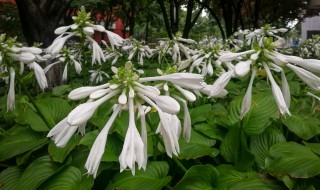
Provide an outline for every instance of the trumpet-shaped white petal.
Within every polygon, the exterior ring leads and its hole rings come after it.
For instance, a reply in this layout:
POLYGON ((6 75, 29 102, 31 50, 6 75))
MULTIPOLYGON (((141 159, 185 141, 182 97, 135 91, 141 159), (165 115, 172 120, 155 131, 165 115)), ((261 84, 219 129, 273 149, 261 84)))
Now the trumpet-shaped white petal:
POLYGON ((59 122, 55 127, 50 130, 47 136, 48 137, 52 137, 57 147, 64 147, 78 128, 78 126, 70 126, 67 121, 67 118, 65 118, 59 122))
POLYGON ((69 113, 68 118, 68 123, 71 125, 80 125, 88 121, 91 117, 97 108, 99 106, 106 101, 111 98, 118 94, 120 91, 121 90, 116 90, 111 92, 97 101, 84 103, 79 105, 69 113))
POLYGON ((222 54, 218 59, 219 61, 224 62, 229 62, 234 60, 241 56, 248 54, 253 53, 256 51, 254 50, 250 50, 246 51, 238 53, 228 52, 222 53, 222 54))
POLYGON ((137 92, 141 93, 145 95, 154 101, 160 108, 162 110, 165 112, 169 113, 174 114, 178 113, 180 110, 180 105, 176 100, 169 96, 161 96, 156 94, 151 91, 149 91, 136 87, 137 92))
POLYGON ((284 99, 282 92, 280 88, 275 81, 271 73, 269 68, 266 63, 263 63, 263 66, 267 74, 271 84, 272 88, 273 95, 277 104, 279 110, 282 115, 289 114, 290 116, 290 113, 287 105, 284 99))
POLYGON ((119 36, 119 35, 107 30, 105 30, 105 31, 107 35, 112 48, 113 50, 114 48, 114 46, 121 46, 123 44, 124 40, 124 39, 119 36))
POLYGON ((237 64, 234 69, 235 74, 238 76, 242 77, 246 75, 250 70, 250 66, 252 63, 252 61, 250 60, 246 60, 248 61, 241 61, 238 63, 237 64))
POLYGON ((305 82, 308 86, 317 91, 320 91, 320 78, 312 73, 302 68, 300 68, 296 66, 289 64, 287 64, 287 68, 288 67, 296 73, 301 80, 305 82))
POLYGON ((187 90, 183 89, 179 86, 178 85, 174 85, 175 88, 180 91, 185 98, 187 98, 188 101, 192 102, 196 100, 196 96, 191 92, 187 90))
POLYGON ((48 87, 48 85, 46 77, 43 69, 35 62, 28 64, 29 67, 33 69, 38 83, 40 88, 42 89, 40 90, 43 90, 48 87))
POLYGON ((163 137, 165 147, 167 155, 172 158, 172 154, 177 155, 179 154, 180 150, 178 140, 180 135, 181 129, 181 125, 180 121, 176 115, 169 114, 164 112, 153 102, 147 97, 142 94, 139 94, 140 97, 150 105, 157 109, 160 118, 160 122, 156 132, 159 133, 160 131, 163 137))
POLYGON ((69 93, 68 98, 73 100, 77 100, 82 99, 87 97, 92 93, 95 91, 109 87, 111 85, 108 83, 104 84, 103 85, 90 87, 91 86, 85 87, 81 87, 73 90, 69 93))
POLYGON ((89 35, 87 36, 92 36, 94 33, 94 31, 92 27, 84 27, 83 30, 84 34, 89 35))
POLYGON ((165 75, 161 76, 153 77, 140 78, 139 81, 140 82, 157 81, 162 80, 171 82, 181 87, 182 87, 195 90, 199 90, 203 88, 203 87, 201 84, 203 81, 204 76, 199 74, 187 73, 172 73, 174 74, 165 75))
POLYGON ((23 52, 29 52, 35 54, 41 54, 42 52, 43 51, 39 48, 33 47, 21 47, 20 51, 21 50, 23 52))
POLYGON ((58 28, 53 32, 57 35, 61 35, 60 34, 64 33, 71 28, 72 25, 68 25, 70 26, 63 26, 58 28))
POLYGON ((145 114, 149 112, 151 108, 149 107, 146 108, 150 108, 145 110, 142 105, 141 105, 139 101, 136 101, 136 104, 139 112, 141 123, 141 137, 144 144, 144 150, 143 154, 144 158, 144 164, 143 162, 142 167, 145 171, 146 167, 148 158, 147 153, 147 130, 146 125, 145 114))
POLYGON ((231 70, 230 71, 223 73, 214 83, 211 88, 210 95, 208 96, 213 97, 217 97, 226 86, 230 80, 234 72, 235 71, 231 70))
POLYGON ((177 96, 175 96, 173 97, 182 102, 184 111, 184 119, 183 132, 183 136, 186 141, 189 142, 189 141, 191 137, 191 119, 187 103, 185 100, 177 96))
POLYGON ((299 66, 308 70, 312 72, 320 73, 320 60, 314 59, 303 59, 299 57, 295 56, 285 56, 286 60, 289 62, 299 66))
POLYGON ((244 119, 243 118, 247 113, 250 110, 252 98, 252 88, 253 82, 257 72, 257 68, 255 66, 252 71, 252 72, 249 84, 245 95, 242 102, 241 110, 240 115, 240 119, 244 119))
POLYGON ((102 130, 99 134, 94 143, 90 151, 89 155, 85 164, 86 169, 88 170, 88 174, 92 174, 94 178, 96 177, 100 162, 102 157, 105 150, 105 145, 106 143, 109 130, 111 127, 116 117, 120 111, 122 106, 120 105, 119 105, 114 109, 113 113, 108 121, 102 130))
POLYGON ((139 169, 142 167, 145 161, 144 158, 144 144, 137 129, 135 124, 134 111, 133 99, 129 98, 128 102, 129 110, 129 126, 126 134, 122 151, 119 157, 120 166, 120 170, 122 171, 128 167, 130 168, 133 175, 135 174, 135 162, 137 162, 139 169))
POLYGON ((15 80, 15 72, 14 68, 10 67, 10 83, 9 90, 7 98, 7 111, 9 111, 14 110, 15 106, 15 90, 14 86, 15 80))

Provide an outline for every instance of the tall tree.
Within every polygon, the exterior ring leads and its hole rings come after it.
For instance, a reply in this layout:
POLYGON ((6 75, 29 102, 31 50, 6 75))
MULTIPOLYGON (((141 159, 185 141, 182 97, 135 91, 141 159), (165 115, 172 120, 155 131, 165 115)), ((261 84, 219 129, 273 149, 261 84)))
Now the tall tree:
POLYGON ((42 1, 36 0, 15 0, 19 11, 19 15, 23 32, 26 39, 28 45, 31 45, 35 42, 40 42, 43 44, 43 48, 49 46, 56 36, 53 31, 58 27, 59 22, 64 14, 66 13, 67 8, 69 4, 72 0, 40 0, 42 1))

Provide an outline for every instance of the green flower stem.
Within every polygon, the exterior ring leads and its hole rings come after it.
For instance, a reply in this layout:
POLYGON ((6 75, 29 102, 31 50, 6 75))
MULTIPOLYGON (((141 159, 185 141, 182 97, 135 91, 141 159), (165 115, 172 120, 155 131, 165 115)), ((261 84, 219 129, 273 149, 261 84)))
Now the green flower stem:
POLYGON ((33 97, 31 95, 28 90, 22 82, 19 76, 16 76, 17 82, 18 80, 19 85, 25 93, 27 96, 30 102, 34 107, 37 113, 42 119, 46 125, 50 128, 52 127, 46 118, 43 114, 38 106, 35 102, 33 97))
MULTIPOLYGON (((173 161, 185 172, 187 172, 187 170, 185 166, 175 157, 173 157, 173 161)), ((153 132, 155 132, 155 129, 154 129, 151 121, 149 117, 146 117, 146 121, 147 123, 150 127, 153 132)), ((155 135, 158 142, 164 147, 165 147, 163 142, 161 138, 157 135, 155 135)), ((155 144, 157 144, 156 142, 155 144)))

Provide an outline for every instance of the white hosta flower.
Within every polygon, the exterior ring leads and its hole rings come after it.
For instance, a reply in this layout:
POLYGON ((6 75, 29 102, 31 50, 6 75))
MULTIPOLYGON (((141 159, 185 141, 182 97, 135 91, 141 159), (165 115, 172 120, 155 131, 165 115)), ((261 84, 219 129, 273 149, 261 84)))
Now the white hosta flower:
POLYGON ((47 47, 45 51, 48 53, 49 53, 54 56, 56 56, 61 50, 68 39, 77 34, 75 33, 71 33, 63 37, 61 36, 63 35, 61 35, 54 40, 52 44, 48 47, 47 47))
POLYGON ((81 87, 73 90, 69 93, 68 98, 73 100, 77 100, 82 99, 87 97, 92 93, 95 91, 109 87, 111 85, 108 83, 98 86, 95 86, 81 87))
POLYGON ((255 50, 250 50, 246 51, 238 53, 229 52, 221 53, 221 55, 218 60, 222 62, 229 62, 234 60, 244 55, 250 54, 255 52, 255 50))
POLYGON ((303 59, 299 57, 293 56, 285 56, 286 60, 289 62, 299 66, 312 72, 320 73, 320 60, 314 59, 303 59))
POLYGON ((94 142, 94 143, 90 151, 89 155, 85 164, 86 169, 88 170, 88 174, 92 174, 94 178, 96 177, 100 162, 102 157, 105 150, 105 147, 107 140, 108 133, 116 117, 119 113, 121 110, 121 106, 119 105, 114 109, 113 113, 108 121, 94 142))
POLYGON ((40 88, 42 89, 40 90, 43 90, 48 87, 48 85, 44 70, 35 62, 31 62, 33 63, 28 64, 29 67, 33 69, 38 83, 40 88))
POLYGON ((240 119, 244 119, 243 118, 248 112, 250 110, 252 98, 252 90, 253 82, 257 72, 257 68, 255 66, 252 71, 252 72, 249 84, 245 95, 242 102, 240 115, 240 119))
POLYGON ((133 98, 129 98, 128 102, 129 108, 129 126, 126 134, 124 143, 122 151, 119 158, 120 166, 120 171, 122 171, 128 167, 130 168, 133 175, 135 174, 135 162, 137 162, 139 169, 142 167, 145 161, 144 152, 144 144, 137 129, 135 124, 134 111, 133 98))
POLYGON ((14 68, 10 67, 10 83, 9 90, 7 98, 7 111, 9 111, 14 110, 15 106, 15 90, 14 86, 15 80, 15 72, 14 68))
POLYGON ((158 112, 160 118, 160 122, 158 127, 156 133, 161 133, 163 137, 165 147, 167 155, 172 158, 172 154, 177 155, 179 154, 180 150, 179 144, 178 141, 180 135, 181 129, 181 125, 180 121, 176 115, 169 114, 164 112, 155 104, 147 97, 142 94, 139 94, 140 97, 149 104, 155 108, 158 112))
POLYGON ((174 98, 175 98, 181 102, 182 102, 184 111, 184 117, 183 132, 183 136, 186 141, 189 142, 189 141, 191 137, 191 119, 189 111, 187 102, 183 99, 177 96, 174 96, 174 98))
POLYGON ((101 48, 97 42, 90 37, 87 36, 86 38, 91 42, 93 54, 92 55, 92 64, 93 64, 97 61, 101 66, 101 59, 104 63, 106 61, 105 58, 105 57, 101 48))
POLYGON ((20 48, 21 52, 28 52, 34 54, 41 54, 42 52, 43 51, 39 48, 35 47, 22 47, 20 48))
POLYGON ((241 61, 237 63, 234 69, 235 69, 234 71, 237 76, 244 77, 250 70, 250 66, 252 63, 252 61, 250 60, 246 60, 248 61, 241 61))
POLYGON ((67 143, 74 134, 78 128, 78 126, 73 126, 68 124, 67 118, 64 118, 63 120, 58 123, 55 127, 50 130, 47 136, 48 137, 52 137, 57 147, 62 147, 66 146, 67 143))
POLYGON ((113 50, 115 46, 120 47, 118 46, 122 46, 122 45, 124 41, 125 40, 121 37, 119 35, 107 30, 105 30, 105 32, 107 35, 112 48, 113 50))
POLYGON ((299 78, 303 81, 311 88, 317 91, 320 91, 320 78, 312 73, 302 68, 300 68, 296 66, 289 64, 287 64, 287 68, 288 67, 297 74, 299 78))
POLYGON ((71 111, 68 116, 68 123, 71 125, 80 125, 88 121, 91 117, 97 108, 103 103, 116 95, 121 91, 119 90, 116 90, 112 91, 100 99, 93 102, 89 102, 81 104, 71 111))
POLYGON ((139 101, 136 101, 136 105, 138 109, 139 113, 138 118, 140 115, 141 125, 141 137, 144 144, 144 164, 143 162, 142 167, 145 171, 146 167, 148 158, 147 153, 147 130, 146 125, 145 114, 149 112, 152 109, 148 106, 145 110, 142 105, 141 105, 139 101))
POLYGON ((289 114, 287 115, 291 115, 289 111, 288 107, 284 98, 282 92, 280 88, 274 79, 271 73, 269 68, 266 63, 263 63, 263 66, 267 74, 271 84, 272 88, 273 95, 277 104, 279 110, 282 115, 289 114))
POLYGON ((139 82, 157 81, 161 80, 166 81, 168 81, 181 87, 182 87, 195 90, 199 90, 203 88, 204 87, 200 84, 203 82, 203 75, 190 73, 175 73, 166 75, 161 76, 153 77, 140 78, 139 82))
POLYGON ((235 71, 231 70, 229 71, 224 73, 216 80, 212 86, 210 92, 210 96, 208 97, 216 97, 220 94, 222 90, 224 90, 231 78, 234 72, 235 71))
POLYGON ((202 92, 208 96, 211 97, 217 98, 221 98, 225 97, 228 93, 228 91, 224 89, 221 89, 216 95, 212 96, 209 94, 211 94, 211 90, 213 85, 203 84, 203 87, 205 88, 201 89, 201 93, 202 92))
POLYGON ((84 26, 83 31, 87 36, 92 36, 94 33, 94 31, 92 27, 85 27, 84 26))

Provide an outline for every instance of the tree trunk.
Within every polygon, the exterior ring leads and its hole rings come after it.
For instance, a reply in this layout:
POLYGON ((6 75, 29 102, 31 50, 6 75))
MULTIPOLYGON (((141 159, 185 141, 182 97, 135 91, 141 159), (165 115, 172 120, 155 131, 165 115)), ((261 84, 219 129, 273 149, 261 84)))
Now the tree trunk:
MULTIPOLYGON (((42 43, 42 48, 48 47, 53 41, 56 37, 54 30, 59 26, 59 22, 62 17, 66 12, 67 7, 71 0, 40 0, 42 1, 34 0, 15 0, 19 11, 19 15, 23 32, 27 42, 30 47, 36 42, 42 43)), ((51 69, 47 72, 48 85, 48 89, 52 89, 53 87, 61 84, 62 68, 63 67, 58 64, 51 69)), ((46 66, 52 62, 50 61, 46 61, 46 66)))
POLYGON ((158 4, 159 3, 161 11, 162 11, 163 18, 165 23, 165 25, 167 32, 169 38, 172 39, 173 37, 171 29, 169 22, 168 16, 166 10, 164 3, 164 1, 162 0, 157 0, 158 4))

